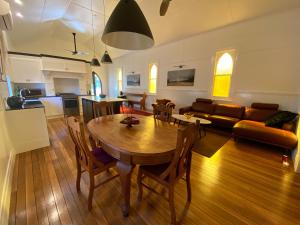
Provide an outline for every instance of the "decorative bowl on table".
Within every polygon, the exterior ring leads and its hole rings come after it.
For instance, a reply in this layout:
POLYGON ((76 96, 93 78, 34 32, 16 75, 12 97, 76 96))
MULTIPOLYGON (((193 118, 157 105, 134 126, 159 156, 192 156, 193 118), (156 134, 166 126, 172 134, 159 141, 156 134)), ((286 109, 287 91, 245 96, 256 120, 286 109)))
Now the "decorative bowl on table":
POLYGON ((106 96, 106 94, 100 94, 100 96, 99 94, 100 98, 105 98, 106 96))
POLYGON ((139 124, 139 120, 135 117, 131 116, 129 116, 125 118, 121 121, 119 122, 122 124, 126 124, 127 126, 128 127, 132 127, 132 125, 136 125, 139 124))
POLYGON ((192 118, 194 115, 193 113, 184 113, 185 118, 188 119, 192 118))

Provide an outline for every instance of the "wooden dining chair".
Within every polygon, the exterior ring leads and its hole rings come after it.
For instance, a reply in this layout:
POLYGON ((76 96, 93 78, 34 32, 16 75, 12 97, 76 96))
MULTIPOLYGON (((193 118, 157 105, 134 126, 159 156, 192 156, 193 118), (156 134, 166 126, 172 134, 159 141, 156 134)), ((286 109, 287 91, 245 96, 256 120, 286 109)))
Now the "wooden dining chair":
POLYGON ((143 180, 145 177, 149 177, 167 188, 169 193, 168 200, 171 213, 171 224, 176 224, 176 215, 174 203, 174 187, 177 182, 186 174, 187 194, 187 204, 191 203, 191 189, 190 176, 192 153, 192 148, 194 144, 196 138, 198 134, 199 121, 195 124, 191 124, 186 127, 179 128, 177 138, 177 143, 175 152, 173 158, 170 163, 163 164, 159 165, 145 166, 140 166, 139 168, 137 180, 139 192, 138 195, 138 199, 141 200, 143 192, 143 186, 156 193, 159 194, 158 192, 149 186, 144 183, 143 180))
POLYGON ((170 102, 166 103, 168 104, 157 104, 154 106, 153 107, 153 113, 154 119, 158 119, 163 121, 170 122, 172 117, 172 111, 174 107, 175 109, 175 104, 170 102))
POLYGON ((108 115, 113 115, 114 113, 113 108, 113 104, 111 102, 103 101, 101 102, 94 102, 93 107, 94 114, 94 118, 95 118, 108 115))
POLYGON ((92 149, 91 151, 85 140, 83 124, 78 121, 75 117, 67 117, 67 123, 70 135, 75 145, 76 160, 77 168, 77 176, 76 185, 77 191, 80 191, 80 186, 81 174, 84 172, 88 172, 90 182, 88 200, 88 209, 91 210, 92 208, 92 201, 93 197, 94 189, 100 186, 117 177, 118 175, 111 176, 105 180, 100 183, 95 185, 95 176, 106 170, 115 166, 116 160, 106 153, 102 148, 98 147, 91 140, 92 149))

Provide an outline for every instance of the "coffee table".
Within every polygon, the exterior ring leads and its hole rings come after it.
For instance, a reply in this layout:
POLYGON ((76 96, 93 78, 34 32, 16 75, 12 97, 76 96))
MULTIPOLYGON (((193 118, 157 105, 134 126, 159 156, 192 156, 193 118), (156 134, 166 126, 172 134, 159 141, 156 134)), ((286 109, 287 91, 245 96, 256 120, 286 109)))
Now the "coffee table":
POLYGON ((206 134, 205 125, 208 125, 212 123, 210 120, 205 119, 196 117, 192 117, 188 118, 186 116, 179 114, 172 114, 172 118, 174 118, 174 124, 178 121, 176 120, 180 121, 178 123, 179 126, 181 121, 191 123, 196 123, 197 120, 201 121, 200 122, 200 131, 199 129, 200 139, 201 137, 201 128, 202 128, 204 132, 204 137, 206 134))

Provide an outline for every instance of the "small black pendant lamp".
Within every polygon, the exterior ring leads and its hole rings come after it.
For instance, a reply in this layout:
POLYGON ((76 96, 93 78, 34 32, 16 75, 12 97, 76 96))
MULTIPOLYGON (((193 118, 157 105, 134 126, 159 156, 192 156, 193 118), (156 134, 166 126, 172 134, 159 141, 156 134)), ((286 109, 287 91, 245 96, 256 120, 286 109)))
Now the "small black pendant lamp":
POLYGON ((135 0, 120 0, 118 4, 112 13, 107 23, 102 36, 102 41, 109 46, 121 49, 130 50, 140 50, 149 48, 154 45, 154 39, 151 31, 147 21, 143 13, 139 7, 135 0))
MULTIPOLYGON (((105 46, 105 52, 103 56, 102 57, 101 62, 104 64, 112 64, 112 60, 109 54, 108 53, 106 43, 105 46)), ((105 25, 105 18, 106 20, 105 15, 106 17, 105 8, 105 0, 103 0, 103 4, 104 20, 104 27, 105 25)))
POLYGON ((93 16, 94 18, 93 11, 93 5, 92 1, 94 0, 91 0, 91 7, 92 17, 92 21, 93 37, 93 41, 94 55, 93 59, 91 61, 91 66, 100 67, 100 63, 98 59, 96 58, 95 53, 95 45, 94 30, 94 25, 93 16))

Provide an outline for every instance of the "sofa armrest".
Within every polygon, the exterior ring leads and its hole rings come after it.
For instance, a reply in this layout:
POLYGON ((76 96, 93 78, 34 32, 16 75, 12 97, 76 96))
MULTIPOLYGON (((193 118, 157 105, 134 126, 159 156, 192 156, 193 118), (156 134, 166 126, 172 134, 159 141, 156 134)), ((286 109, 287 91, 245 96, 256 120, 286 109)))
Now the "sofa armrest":
POLYGON ((183 114, 192 110, 192 107, 190 106, 188 107, 184 107, 179 109, 179 114, 183 114))

